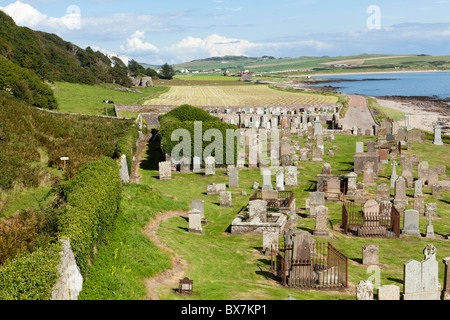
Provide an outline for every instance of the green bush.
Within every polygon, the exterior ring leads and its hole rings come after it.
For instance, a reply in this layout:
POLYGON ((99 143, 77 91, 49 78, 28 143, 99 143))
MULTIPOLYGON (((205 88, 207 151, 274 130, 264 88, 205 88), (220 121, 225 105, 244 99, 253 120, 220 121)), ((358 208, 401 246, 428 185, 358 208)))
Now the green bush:
POLYGON ((58 279, 59 275, 58 268, 60 264, 60 245, 56 244, 40 248, 31 254, 26 252, 21 253, 13 259, 8 260, 4 266, 0 267, 0 300, 47 300, 51 299, 52 290, 58 279))
MULTIPOLYGON (((239 128, 234 125, 222 122, 219 118, 212 116, 204 110, 187 105, 183 105, 159 117, 161 141, 161 147, 164 153, 172 155, 172 151, 181 141, 172 141, 172 135, 175 130, 183 129, 188 131, 190 135, 191 149, 191 163, 194 156, 200 152, 200 150, 195 150, 195 122, 202 122, 202 137, 201 154, 203 155, 206 148, 216 142, 213 138, 212 141, 205 141, 208 139, 203 139, 207 131, 211 129, 216 129, 220 131, 222 142, 219 147, 223 151, 222 160, 214 151, 211 156, 216 157, 216 165, 236 163, 237 159, 237 139, 234 139, 233 144, 234 155, 231 160, 231 155, 227 154, 227 129, 234 133, 239 128)), ((174 155, 175 158, 180 158, 180 155, 174 155)))
POLYGON ((137 150, 136 144, 139 137, 139 133, 137 127, 138 126, 131 126, 122 137, 117 142, 114 154, 114 158, 117 159, 123 155, 126 155, 127 158, 128 172, 131 173, 133 161, 133 156, 137 150))
POLYGON ((86 274, 88 266, 94 260, 94 248, 107 240, 111 232, 114 228, 115 220, 119 212, 122 193, 122 187, 117 162, 110 158, 102 157, 86 165, 76 173, 76 177, 63 185, 61 189, 61 195, 66 202, 66 205, 62 212, 60 219, 61 237, 70 239, 76 260, 82 274, 86 274))

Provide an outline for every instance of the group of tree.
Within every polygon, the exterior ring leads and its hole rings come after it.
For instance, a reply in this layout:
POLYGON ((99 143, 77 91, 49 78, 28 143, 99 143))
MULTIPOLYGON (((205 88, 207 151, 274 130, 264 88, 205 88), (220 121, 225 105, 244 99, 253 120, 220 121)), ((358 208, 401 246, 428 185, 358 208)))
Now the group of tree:
POLYGON ((167 63, 166 63, 162 66, 161 71, 160 73, 151 68, 145 68, 135 60, 131 60, 129 64, 128 69, 130 76, 135 76, 133 77, 142 76, 148 76, 153 78, 154 79, 162 79, 171 80, 175 74, 175 71, 172 66, 171 66, 167 63))

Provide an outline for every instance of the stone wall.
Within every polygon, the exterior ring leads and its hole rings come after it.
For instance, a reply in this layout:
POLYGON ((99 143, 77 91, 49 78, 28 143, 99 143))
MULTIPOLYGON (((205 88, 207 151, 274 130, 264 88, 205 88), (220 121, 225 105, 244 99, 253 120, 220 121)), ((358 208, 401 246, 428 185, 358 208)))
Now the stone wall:
POLYGON ((61 257, 61 263, 59 269, 60 276, 56 284, 53 289, 52 296, 52 300, 78 300, 79 293, 82 291, 83 282, 83 278, 77 265, 75 259, 73 252, 71 249, 70 241, 63 239, 61 241, 63 249, 60 253, 61 257))

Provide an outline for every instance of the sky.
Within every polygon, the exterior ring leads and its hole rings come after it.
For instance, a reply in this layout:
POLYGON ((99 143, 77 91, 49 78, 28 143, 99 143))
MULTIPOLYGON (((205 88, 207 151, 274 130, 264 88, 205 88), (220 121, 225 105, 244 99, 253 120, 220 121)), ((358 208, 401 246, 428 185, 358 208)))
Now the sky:
POLYGON ((409 1, 359 0, 334 1, 330 0, 280 0, 276 1, 258 0, 153 0, 146 1, 86 0, 81 1, 53 0, 24 0, 18 1, 0 0, 0 9, 10 15, 18 25, 55 34, 83 48, 90 47, 96 50, 124 55, 139 62, 157 65, 167 63, 174 64, 216 56, 230 55, 289 57, 312 56, 342 56, 366 53, 373 54, 415 54, 450 55, 450 0, 409 1))

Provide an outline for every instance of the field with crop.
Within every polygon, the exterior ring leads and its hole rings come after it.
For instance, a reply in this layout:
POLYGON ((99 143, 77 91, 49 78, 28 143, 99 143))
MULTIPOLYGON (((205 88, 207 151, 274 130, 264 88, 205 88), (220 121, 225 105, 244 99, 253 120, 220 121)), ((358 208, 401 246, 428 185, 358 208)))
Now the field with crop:
POLYGON ((286 105, 309 104, 319 104, 336 103, 338 98, 335 96, 293 92, 285 92, 271 89, 266 85, 259 85, 255 86, 174 86, 170 88, 169 92, 162 94, 159 98, 144 102, 147 105, 174 105, 189 104, 195 106, 257 106, 286 105))

